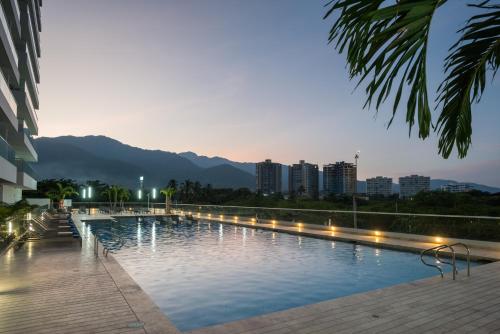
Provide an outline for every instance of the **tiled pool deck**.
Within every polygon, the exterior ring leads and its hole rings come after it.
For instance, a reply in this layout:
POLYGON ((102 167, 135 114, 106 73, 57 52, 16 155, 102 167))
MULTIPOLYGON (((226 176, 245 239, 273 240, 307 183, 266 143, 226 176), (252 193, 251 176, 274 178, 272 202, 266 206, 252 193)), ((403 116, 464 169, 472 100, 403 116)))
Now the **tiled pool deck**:
POLYGON ((82 249, 77 242, 45 241, 28 242, 19 251, 9 250, 0 260, 0 333, 27 334, 43 333, 48 334, 127 333, 131 334, 146 333, 179 333, 159 309, 111 256, 107 258, 94 256, 91 239, 84 239, 82 249))
MULTIPOLYGON (((22 249, 15 252, 11 250, 0 259, 0 333, 179 333, 159 309, 111 256, 94 258, 91 239, 84 239, 82 250, 74 244, 53 243, 42 241, 26 244, 22 249)), ((233 333, 257 334, 306 333, 444 333, 489 333, 500 332, 500 262, 472 268, 472 277, 468 278, 461 272, 456 281, 436 277, 302 307, 193 331, 192 334, 233 333)), ((284 232, 344 240, 357 240, 364 243, 393 248, 412 250, 424 249, 434 245, 429 243, 381 238, 375 241, 369 236, 338 234, 334 236, 319 230, 298 229, 294 227, 264 226, 259 227, 284 232)), ((500 260, 499 251, 472 249, 473 256, 500 260)), ((238 222, 240 226, 256 227, 251 224, 238 222)))

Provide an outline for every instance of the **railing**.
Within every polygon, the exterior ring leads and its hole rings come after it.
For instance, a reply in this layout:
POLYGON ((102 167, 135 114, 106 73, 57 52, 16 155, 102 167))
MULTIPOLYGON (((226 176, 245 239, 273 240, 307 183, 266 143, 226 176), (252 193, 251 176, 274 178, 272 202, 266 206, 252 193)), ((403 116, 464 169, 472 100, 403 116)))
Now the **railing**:
MULTIPOLYGON (((441 238, 455 238, 488 241, 500 241, 500 217, 482 216, 448 215, 404 213, 355 211, 341 210, 328 210, 258 207, 206 205, 183 204, 172 204, 171 208, 195 215, 199 213, 206 218, 209 213, 214 217, 219 215, 230 216, 237 216, 243 219, 257 218, 261 220, 268 220, 285 221, 295 223, 303 223, 327 226, 354 228, 354 214, 357 218, 357 225, 358 229, 386 232, 393 232, 436 237, 435 243, 439 243, 441 238)), ((125 214, 162 214, 166 212, 164 203, 153 203, 141 202, 125 203, 122 209, 119 204, 115 206, 100 202, 73 202, 73 208, 92 213, 125 214)))
POLYGON ((436 268, 440 273, 442 279, 444 277, 444 273, 442 267, 437 264, 447 264, 452 266, 452 274, 453 280, 456 280, 456 276, 458 272, 456 264, 456 253, 454 247, 459 246, 464 247, 467 253, 466 257, 467 261, 467 276, 470 276, 470 248, 466 244, 462 243, 456 243, 449 245, 441 245, 427 249, 421 252, 420 258, 422 263, 427 266, 436 268), (444 260, 439 256, 439 252, 444 250, 449 249, 452 254, 451 258, 451 262, 444 260), (436 264, 428 263, 425 259, 425 255, 430 256, 430 252, 434 253, 433 257, 436 262, 436 264))
POLYGON ((100 229, 99 229, 94 232, 94 253, 97 257, 98 256, 99 250, 98 251, 99 245, 99 238, 103 236, 104 235, 111 237, 111 241, 115 243, 117 246, 110 248, 108 244, 103 242, 103 248, 102 253, 106 258, 108 254, 111 250, 112 254, 114 252, 114 248, 120 248, 125 245, 125 239, 121 236, 120 235, 115 233, 108 230, 100 229))
POLYGON ((39 176, 38 175, 30 164, 22 160, 16 160, 16 164, 19 172, 21 172, 25 173, 33 178, 33 179, 38 180, 39 178, 39 176))
POLYGON ((338 210, 301 209, 285 208, 254 207, 232 206, 202 205, 182 204, 174 204, 173 207, 187 212, 216 215, 235 216, 243 218, 255 218, 269 220, 285 221, 330 226, 354 228, 354 217, 357 217, 357 228, 366 230, 370 230, 431 236, 435 236, 438 243, 441 238, 451 238, 470 239, 488 241, 500 241, 500 217, 482 216, 450 215, 407 213, 377 212, 338 210))
POLYGON ((38 223, 46 209, 44 208, 37 208, 26 214, 17 214, 16 216, 7 218, 4 222, 0 222, 0 255, 19 242, 37 234, 33 224, 38 225, 38 223))
POLYGON ((33 147, 35 147, 34 139, 30 130, 26 127, 22 127, 21 129, 22 133, 26 136, 33 147))
POLYGON ((15 152, 9 144, 1 137, 0 138, 0 156, 1 156, 12 163, 15 164, 15 152))

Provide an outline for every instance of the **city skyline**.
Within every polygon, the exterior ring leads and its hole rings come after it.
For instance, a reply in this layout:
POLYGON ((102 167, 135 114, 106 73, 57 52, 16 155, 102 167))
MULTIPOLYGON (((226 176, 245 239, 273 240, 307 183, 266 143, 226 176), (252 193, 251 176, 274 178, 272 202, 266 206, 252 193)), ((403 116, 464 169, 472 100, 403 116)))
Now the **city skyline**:
MULTIPOLYGON (((496 113, 495 81, 473 112, 474 131, 472 148, 467 159, 459 160, 454 156, 447 161, 437 156, 436 135, 423 143, 414 135, 410 140, 403 114, 398 115, 390 130, 384 129, 391 113, 384 108, 374 120, 374 113, 362 110, 364 96, 362 90, 354 91, 355 82, 349 82, 344 59, 325 43, 331 22, 321 20, 324 11, 323 4, 307 4, 299 2, 286 2, 287 14, 283 14, 284 2, 236 4, 222 1, 212 5, 194 1, 181 1, 137 3, 133 1, 77 2, 50 0, 44 4, 45 24, 43 42, 47 50, 41 60, 41 71, 46 74, 41 84, 40 136, 77 135, 107 135, 134 146, 175 152, 192 151, 200 155, 220 156, 236 161, 261 161, 269 157, 288 165, 300 159, 323 165, 335 161, 351 161, 355 151, 361 150, 359 179, 382 175, 397 177, 417 173, 442 178, 500 186, 500 135, 496 129, 500 116, 496 113), (90 12, 93 18, 92 27, 87 26, 90 12)), ((457 37, 439 30, 453 31, 452 21, 442 11, 436 20, 431 46, 438 53, 430 58, 430 85, 435 87, 442 71, 441 56, 457 37)), ((465 19, 464 10, 460 4, 451 4, 447 10, 465 19)))

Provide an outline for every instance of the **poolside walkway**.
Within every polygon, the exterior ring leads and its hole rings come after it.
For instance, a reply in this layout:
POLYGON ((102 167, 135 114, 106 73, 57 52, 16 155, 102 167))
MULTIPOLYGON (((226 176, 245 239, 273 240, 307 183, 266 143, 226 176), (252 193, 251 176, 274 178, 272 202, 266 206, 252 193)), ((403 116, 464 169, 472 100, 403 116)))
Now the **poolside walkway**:
POLYGON ((47 240, 41 240, 34 242, 27 242, 19 251, 9 250, 0 260, 0 333, 30 334, 125 333, 131 334, 148 333, 179 333, 170 323, 159 309, 112 258, 102 259, 94 256, 90 240, 85 240, 81 249, 78 243, 47 240))
POLYGON ((191 334, 301 334, 382 333, 500 333, 500 262, 474 267, 470 279, 462 271, 455 282, 449 278, 442 279, 437 277, 358 294, 320 303, 225 324, 200 329, 189 332, 191 334))
MULTIPOLYGON (((413 240, 388 237, 382 235, 380 236, 367 235, 337 231, 329 231, 324 229, 290 226, 278 223, 274 224, 261 222, 257 223, 240 220, 236 221, 233 219, 201 218, 204 220, 245 227, 261 229, 298 235, 325 239, 329 240, 349 242, 355 242, 376 247, 406 251, 419 253, 423 250, 425 250, 447 242, 443 241, 437 243, 413 240)), ((471 260, 496 261, 500 261, 500 244, 496 249, 488 248, 471 247, 471 260)), ((457 246, 455 250, 458 258, 465 258, 466 253, 464 249, 457 246)), ((450 255, 450 252, 445 251, 441 251, 442 254, 450 255)), ((465 242, 470 245, 466 240, 465 242)))

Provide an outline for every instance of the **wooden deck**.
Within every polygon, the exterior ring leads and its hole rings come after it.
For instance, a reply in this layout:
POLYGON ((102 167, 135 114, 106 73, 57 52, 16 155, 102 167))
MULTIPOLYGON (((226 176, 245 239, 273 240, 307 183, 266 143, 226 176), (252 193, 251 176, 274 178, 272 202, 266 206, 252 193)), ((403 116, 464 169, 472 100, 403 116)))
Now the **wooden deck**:
POLYGON ((84 243, 83 250, 76 242, 46 241, 27 242, 19 251, 9 250, 0 260, 0 333, 24 334, 28 333, 32 334, 123 333, 135 334, 142 333, 178 333, 162 313, 111 257, 106 260, 95 257, 88 243, 84 243))
POLYGON ((437 277, 354 295, 320 303, 225 324, 192 331, 189 334, 284 334, 289 333, 299 334, 384 333, 500 333, 500 262, 473 267, 472 277, 468 278, 465 273, 459 273, 459 280, 453 281, 449 277, 443 279, 437 277))

